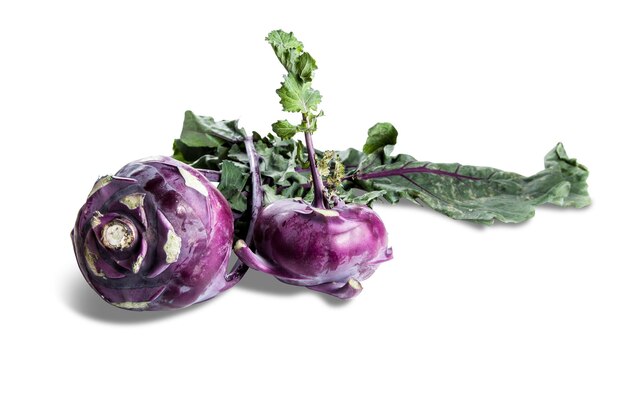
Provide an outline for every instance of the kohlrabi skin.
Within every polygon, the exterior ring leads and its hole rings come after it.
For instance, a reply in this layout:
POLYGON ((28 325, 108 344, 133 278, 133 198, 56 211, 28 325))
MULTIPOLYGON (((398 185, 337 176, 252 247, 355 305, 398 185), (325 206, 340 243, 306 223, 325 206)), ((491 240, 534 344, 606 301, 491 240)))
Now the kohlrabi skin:
POLYGON ((303 286, 341 298, 350 298, 358 294, 362 289, 360 282, 371 276, 381 262, 391 259, 392 255, 391 250, 387 245, 387 233, 381 219, 368 206, 338 204, 331 209, 318 208, 300 199, 278 200, 262 209, 254 229, 254 241, 257 252, 256 256, 243 242, 236 244, 236 254, 253 268, 275 275, 283 283, 303 286))
POLYGON ((107 302, 117 307, 132 310, 165 310, 182 308, 211 298, 234 285, 238 280, 227 281, 225 276, 233 239, 233 217, 229 204, 219 191, 199 172, 187 165, 168 157, 155 157, 129 163, 112 176, 101 177, 95 184, 86 202, 79 212, 72 235, 75 254, 81 271, 90 286, 107 302))

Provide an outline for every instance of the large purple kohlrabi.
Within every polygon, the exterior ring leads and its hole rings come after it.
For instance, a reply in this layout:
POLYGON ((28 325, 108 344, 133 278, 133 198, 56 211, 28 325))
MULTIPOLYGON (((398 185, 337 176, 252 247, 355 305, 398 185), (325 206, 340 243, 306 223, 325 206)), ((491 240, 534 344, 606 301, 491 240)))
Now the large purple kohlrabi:
POLYGON ((225 276, 233 238, 233 217, 228 203, 218 190, 198 171, 169 157, 158 157, 144 159, 127 164, 113 176, 105 176, 98 180, 78 215, 72 235, 75 254, 81 271, 89 284, 104 300, 117 307, 132 310, 162 310, 182 308, 208 299, 233 286, 238 280, 226 281, 225 276))
POLYGON ((236 254, 251 267, 274 275, 281 281, 289 284, 303 286, 341 298, 352 298, 363 290, 360 282, 371 276, 381 262, 391 259, 392 251, 387 245, 387 233, 382 221, 375 212, 366 206, 358 205, 346 205, 341 202, 331 209, 317 208, 301 199, 278 200, 263 208, 254 227, 254 238, 257 254, 251 251, 243 241, 239 241, 235 247, 236 254))

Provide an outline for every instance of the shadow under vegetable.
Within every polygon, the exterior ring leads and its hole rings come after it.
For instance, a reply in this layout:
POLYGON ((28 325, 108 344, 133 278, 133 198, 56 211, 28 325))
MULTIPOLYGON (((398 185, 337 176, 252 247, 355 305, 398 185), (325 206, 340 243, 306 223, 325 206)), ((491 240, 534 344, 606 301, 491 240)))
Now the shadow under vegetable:
MULTIPOLYGON (((209 305, 219 302, 223 298, 228 298, 228 294, 223 294, 209 300, 179 310, 165 311, 129 311, 112 306, 101 299, 89 286, 77 270, 67 280, 64 297, 68 306, 77 313, 83 316, 97 321, 120 324, 129 324, 153 322, 180 316, 199 308, 206 309, 209 305)), ((320 293, 308 290, 305 288, 281 283, 273 277, 257 271, 249 270, 241 281, 227 293, 234 293, 239 290, 250 291, 265 295, 283 297, 305 294, 318 297, 331 307, 339 307, 349 305, 352 300, 343 300, 320 293)))
POLYGON ((340 307, 350 304, 351 300, 344 300, 321 293, 309 290, 304 287, 295 286, 286 284, 279 281, 274 277, 258 271, 253 270, 249 270, 241 281, 235 288, 269 295, 286 296, 294 296, 302 294, 306 294, 309 296, 315 296, 319 297, 328 305, 332 307, 340 307))
POLYGON ((151 311, 145 312, 124 310, 113 306, 107 303, 98 296, 89 286, 81 274, 77 272, 67 279, 66 290, 64 295, 66 303, 76 312, 83 316, 97 321, 120 324, 131 324, 152 322, 180 316, 194 310, 197 305, 178 310, 168 311, 151 311))

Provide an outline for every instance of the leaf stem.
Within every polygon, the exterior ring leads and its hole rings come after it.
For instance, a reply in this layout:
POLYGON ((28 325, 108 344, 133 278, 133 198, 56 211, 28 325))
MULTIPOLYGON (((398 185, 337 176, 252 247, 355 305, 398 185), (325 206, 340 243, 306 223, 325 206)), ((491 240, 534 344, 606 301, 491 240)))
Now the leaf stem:
MULTIPOLYGON (((402 168, 387 170, 383 170, 367 173, 360 173, 356 172, 352 174, 344 176, 342 179, 343 182, 350 182, 395 176, 402 176, 416 173, 446 176, 461 180, 463 179, 474 180, 488 180, 491 178, 486 178, 474 177, 438 169, 433 169, 423 166, 419 167, 402 168)), ((287 187, 283 186, 276 186, 276 192, 279 194, 287 187)), ((309 183, 299 186, 304 189, 309 189, 312 185, 309 183)), ((302 172, 308 170, 304 168, 295 168, 295 172, 302 172)))
POLYGON ((360 180, 367 180, 377 178, 392 176, 400 176, 415 173, 425 173, 437 175, 453 177, 453 178, 460 179, 481 180, 482 178, 463 175, 455 172, 449 172, 444 170, 434 169, 423 167, 413 167, 409 168, 401 168, 388 170, 384 170, 367 173, 356 173, 342 178, 345 180, 353 179, 360 180))
MULTIPOLYGON (((364 180, 389 176, 396 176, 414 173, 423 173, 437 175, 448 176, 459 179, 480 180, 489 179, 458 174, 458 170, 461 166, 457 167, 457 171, 453 172, 437 169, 427 168, 426 165, 420 167, 413 167, 405 168, 407 167, 391 170, 384 170, 367 173, 359 173, 357 172, 353 174, 344 176, 341 180, 345 181, 353 179, 364 180)), ((303 172, 308 171, 308 168, 295 167, 295 172, 303 172)), ((358 168, 354 165, 345 165, 345 168, 358 168)), ((372 164, 371 164, 360 170, 366 169, 372 164)))
MULTIPOLYGON (((261 177, 259 165, 259 156, 254 146, 252 137, 248 136, 243 140, 248 157, 251 181, 251 199, 250 209, 251 213, 247 231, 245 241, 248 246, 253 246, 252 240, 255 224, 263 202, 263 192, 261 182, 261 177)), ((232 281, 236 282, 240 280, 249 268, 238 258, 231 270, 225 277, 226 281, 232 281)))
POLYGON ((312 134, 310 131, 310 125, 306 114, 303 114, 303 119, 306 123, 305 138, 310 168, 313 184, 314 198, 312 204, 314 208, 328 209, 330 208, 329 204, 324 195, 324 184, 317 168, 315 156, 315 150, 313 144, 312 134))

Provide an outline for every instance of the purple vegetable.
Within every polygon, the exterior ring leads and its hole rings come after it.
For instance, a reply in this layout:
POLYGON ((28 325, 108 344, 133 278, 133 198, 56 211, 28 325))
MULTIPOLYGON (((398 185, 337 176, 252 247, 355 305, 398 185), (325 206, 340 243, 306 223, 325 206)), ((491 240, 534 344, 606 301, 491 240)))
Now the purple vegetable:
POLYGON ((371 276, 380 263, 392 259, 392 251, 387 246, 387 233, 382 221, 373 210, 361 205, 347 205, 337 198, 332 208, 326 196, 324 183, 316 164, 312 135, 320 113, 313 112, 320 99, 319 93, 310 88, 312 72, 316 67, 314 61, 298 61, 302 59, 312 59, 308 54, 302 55, 301 44, 293 39, 286 52, 284 39, 293 36, 277 30, 267 37, 279 58, 289 73, 278 92, 285 111, 302 113, 302 123, 297 127, 286 121, 279 121, 272 126, 277 133, 290 137, 299 131, 304 133, 312 180, 314 197, 311 204, 301 200, 280 200, 272 203, 261 210, 253 230, 253 239, 258 254, 254 253, 245 242, 239 240, 235 246, 235 252, 241 261, 250 267, 276 276, 279 280, 288 284, 304 286, 343 299, 352 298, 362 291, 361 282, 371 276), (304 92, 304 96, 294 101, 293 96, 304 92))
POLYGON ((114 176, 105 176, 98 180, 78 215, 72 235, 75 254, 81 271, 90 286, 106 301, 117 307, 132 310, 161 310, 182 308, 213 297, 237 283, 238 279, 227 281, 225 276, 233 239, 233 217, 228 203, 218 190, 200 173, 189 166, 168 157, 155 157, 132 162, 125 166, 114 176))
POLYGON ((381 262, 391 259, 392 251, 387 246, 387 234, 381 219, 368 206, 338 204, 332 209, 317 208, 302 200, 290 200, 277 201, 265 207, 259 215, 254 231, 254 241, 259 255, 254 254, 243 241, 239 241, 235 247, 236 254, 252 268, 275 275, 279 280, 288 284, 303 286, 341 298, 350 298, 358 294, 362 289, 360 282, 371 276, 381 262))

